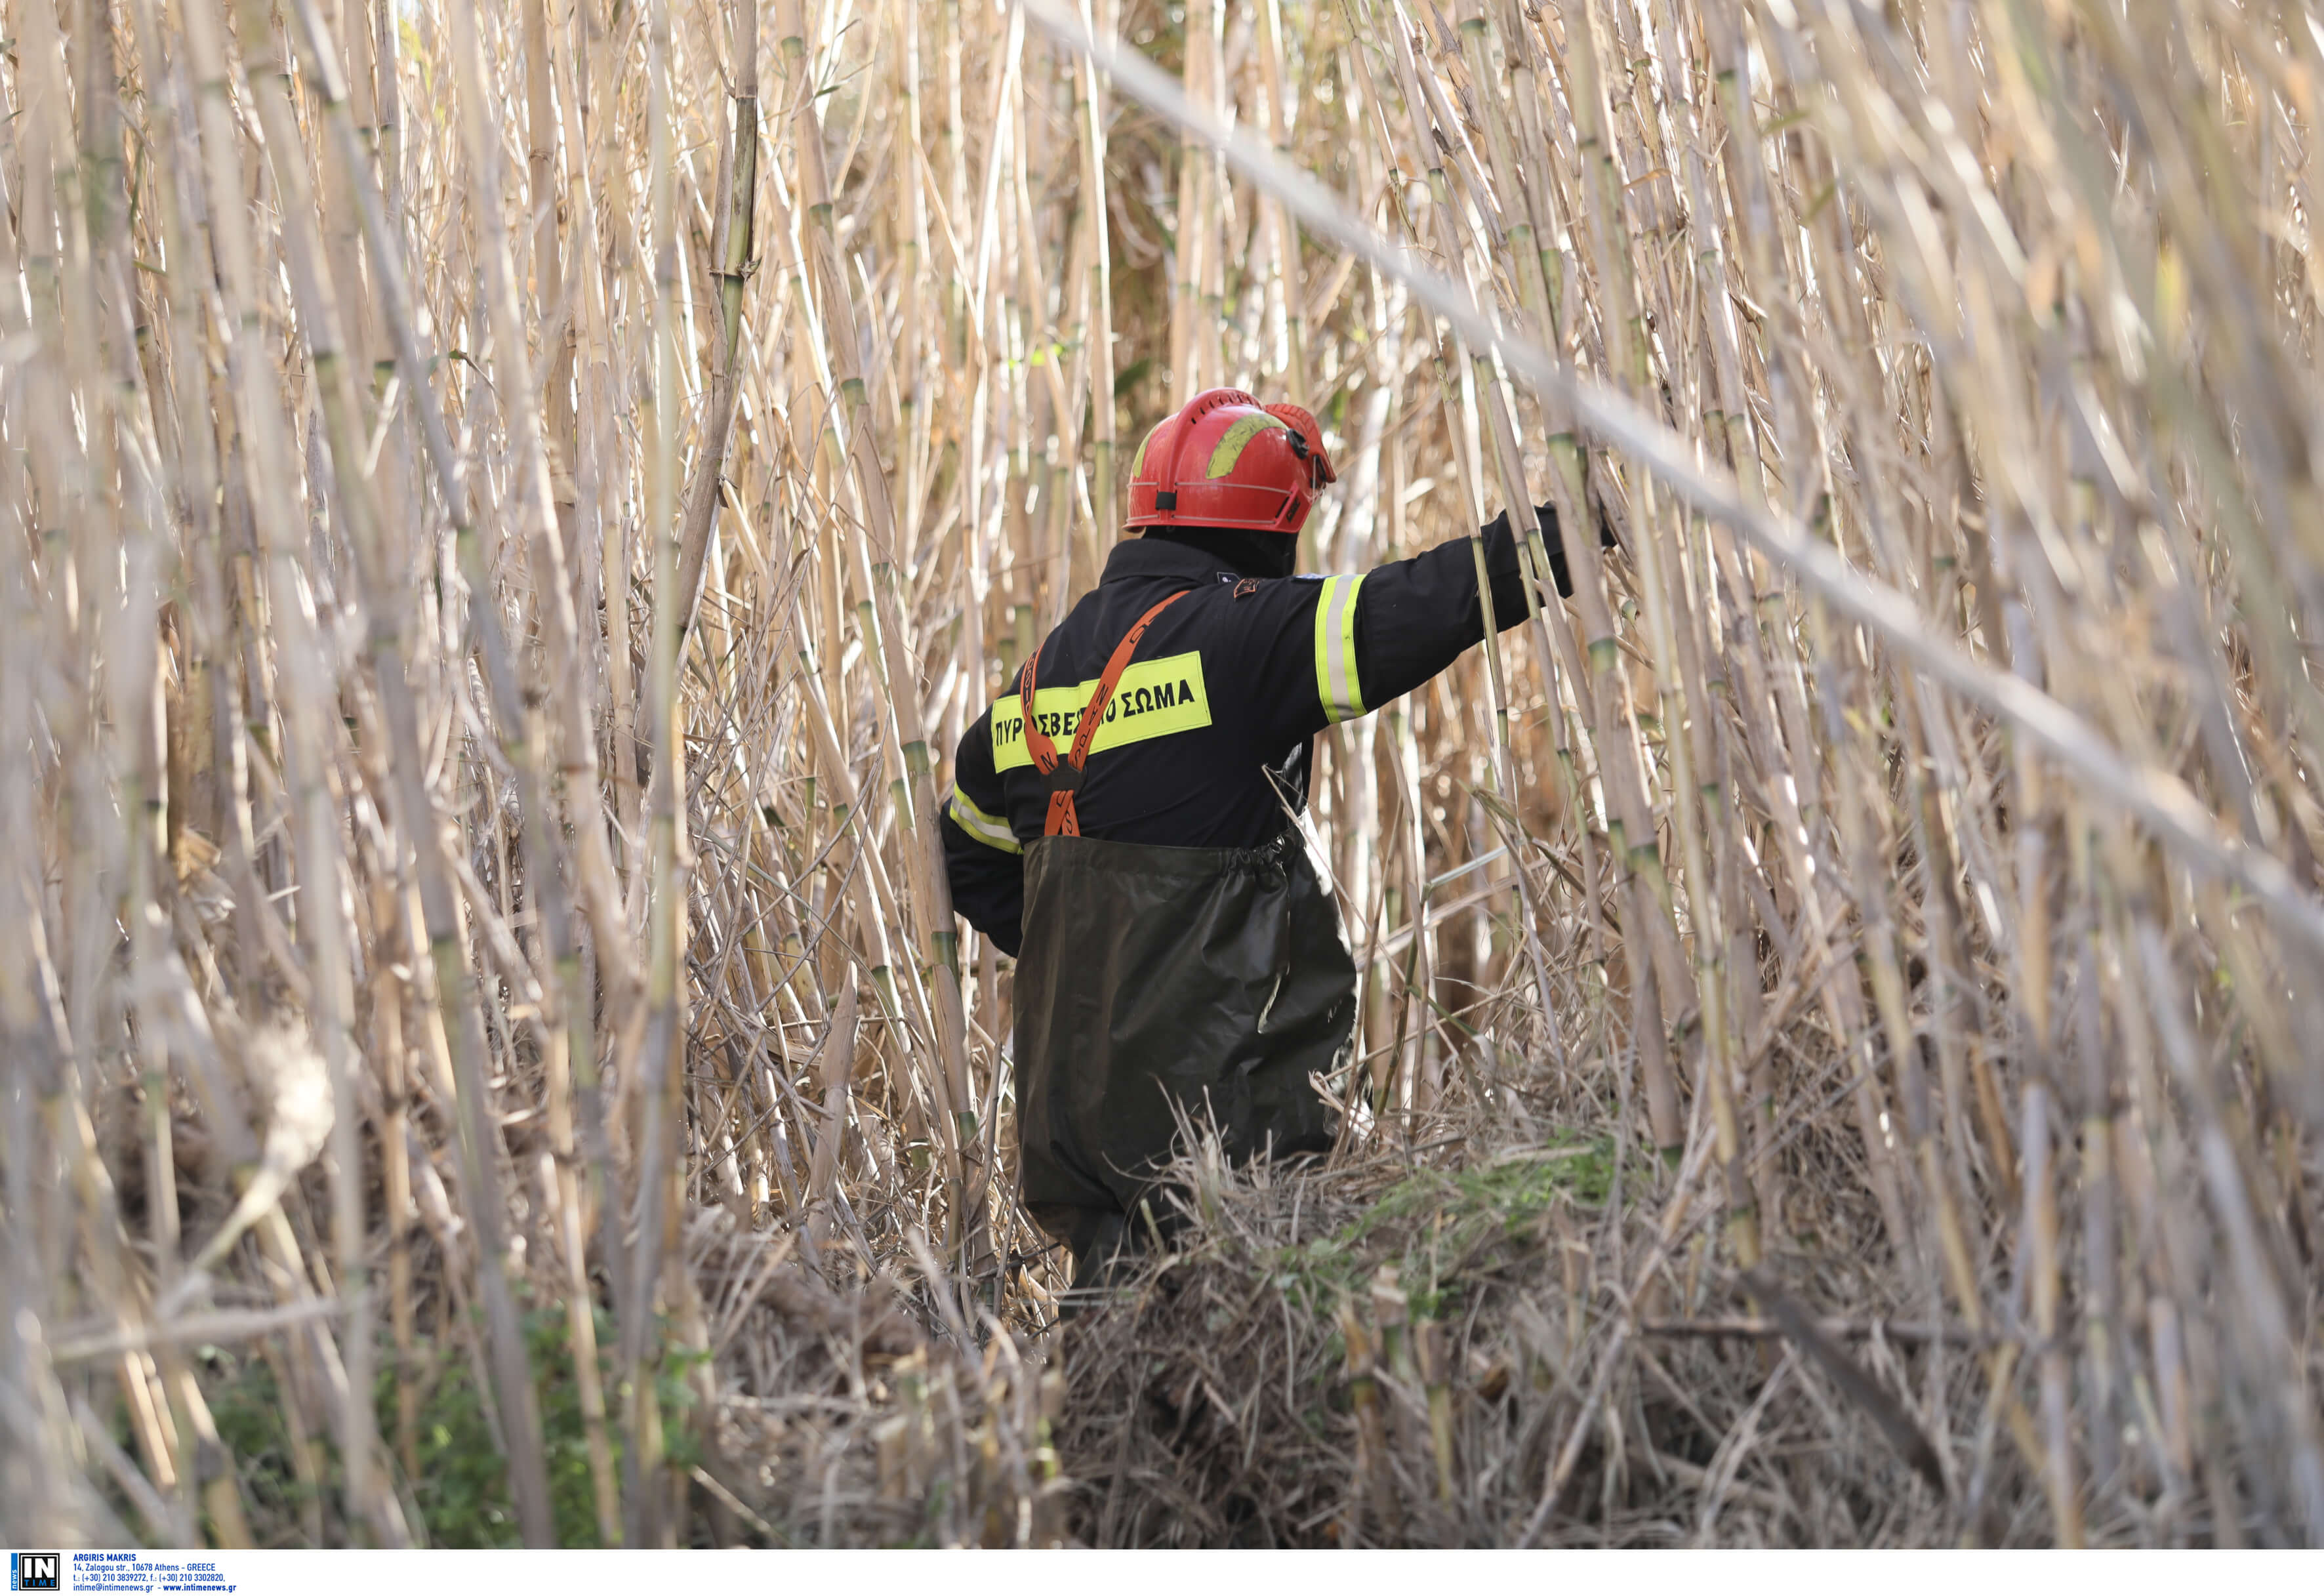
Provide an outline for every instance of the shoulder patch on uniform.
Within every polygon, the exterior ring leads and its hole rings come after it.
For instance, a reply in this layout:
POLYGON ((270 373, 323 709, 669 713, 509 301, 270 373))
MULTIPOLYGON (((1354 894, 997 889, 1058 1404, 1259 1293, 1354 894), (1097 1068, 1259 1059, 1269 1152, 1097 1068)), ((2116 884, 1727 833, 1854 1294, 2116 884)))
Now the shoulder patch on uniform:
POLYGON ((1259 591, 1260 583, 1258 578, 1244 577, 1238 582, 1233 592, 1233 599, 1240 600, 1259 591))

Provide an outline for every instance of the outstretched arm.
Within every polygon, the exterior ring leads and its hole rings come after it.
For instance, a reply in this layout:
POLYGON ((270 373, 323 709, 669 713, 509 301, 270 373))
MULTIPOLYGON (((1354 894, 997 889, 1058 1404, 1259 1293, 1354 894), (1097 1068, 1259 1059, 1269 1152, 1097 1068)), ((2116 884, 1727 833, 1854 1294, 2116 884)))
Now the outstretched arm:
MULTIPOLYGON (((1302 738, 1334 723, 1359 717, 1414 689, 1451 665, 1483 637, 1474 553, 1466 539, 1454 539, 1407 559, 1386 563, 1359 575, 1267 584, 1255 601, 1277 611, 1272 625, 1253 629, 1261 656, 1245 663, 1254 680, 1312 681, 1313 687, 1271 699, 1260 738, 1269 746, 1302 738)), ((1526 619, 1526 604, 1518 549, 1506 512, 1480 530, 1497 627, 1505 631, 1526 619)), ((1569 596, 1572 586, 1554 510, 1545 505, 1535 509, 1557 593, 1569 596)))
MULTIPOLYGON (((1355 714, 1365 713, 1416 688, 1445 669, 1484 635, 1473 555, 1465 540, 1453 540, 1405 560, 1386 563, 1357 577, 1333 578, 1333 583, 1356 583, 1347 639, 1362 695, 1355 714)), ((1507 511, 1481 529, 1497 629, 1507 631, 1527 615, 1519 553, 1507 511)), ((1572 586, 1554 509, 1545 504, 1536 508, 1553 579, 1560 596, 1571 595, 1572 586)))

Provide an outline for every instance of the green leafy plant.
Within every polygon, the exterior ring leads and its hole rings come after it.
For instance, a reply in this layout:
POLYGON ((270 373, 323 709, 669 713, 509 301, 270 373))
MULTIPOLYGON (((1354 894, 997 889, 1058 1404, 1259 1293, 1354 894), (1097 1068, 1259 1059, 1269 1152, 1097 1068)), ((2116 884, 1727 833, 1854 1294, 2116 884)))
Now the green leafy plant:
POLYGON ((1613 1143, 1603 1138, 1515 1153, 1479 1167, 1453 1170, 1421 1169, 1388 1189, 1376 1204, 1338 1232, 1286 1250, 1281 1265, 1285 1290, 1311 1310, 1324 1311, 1343 1294, 1360 1288, 1384 1262, 1396 1264, 1415 1316, 1435 1317, 1459 1292, 1459 1277, 1499 1244, 1531 1241, 1553 1211, 1563 1204, 1595 1207, 1605 1202, 1611 1186, 1613 1143))
MULTIPOLYGON (((521 1544, 503 1461, 468 1362, 450 1360, 429 1392, 419 1416, 419 1471, 410 1489, 430 1545, 458 1547, 512 1547, 521 1544)), ((536 1386, 556 1540, 562 1547, 600 1546, 592 1482, 578 1383, 563 1376, 571 1361, 569 1321, 562 1307, 540 1307, 525 1314, 524 1326, 536 1386)), ((690 1376, 707 1355, 666 1344, 655 1370, 655 1396, 665 1419, 665 1458, 669 1467, 686 1469, 699 1461, 699 1440, 680 1416, 697 1404, 690 1376)), ((595 1307, 601 1379, 609 1393, 617 1392, 613 1354, 617 1336, 609 1313, 595 1307)), ((383 1374, 377 1404, 383 1429, 392 1425, 394 1382, 383 1374)), ((617 1433, 612 1442, 618 1464, 622 1445, 617 1433)))

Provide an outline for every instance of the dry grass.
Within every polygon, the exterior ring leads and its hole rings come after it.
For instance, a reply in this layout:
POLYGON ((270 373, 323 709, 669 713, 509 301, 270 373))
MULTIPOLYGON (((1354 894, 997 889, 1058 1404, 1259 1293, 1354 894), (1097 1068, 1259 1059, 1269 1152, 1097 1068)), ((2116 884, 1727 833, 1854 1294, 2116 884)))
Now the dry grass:
MULTIPOLYGON (((1821 1326, 1868 1379, 1914 1396, 1972 1474, 1957 1498, 1920 1476, 1820 1363, 1721 1289, 1701 1221, 1665 1236, 1629 1171, 1630 1204, 1616 1204, 1610 1139, 1502 1149, 1449 1165, 1380 1157, 1307 1178, 1240 1179, 1198 1158, 1185 1172, 1199 1238, 1131 1286, 1064 1347, 1067 1395, 1058 1451, 1074 1487, 1075 1531, 1098 1545, 1556 1545, 1943 1544, 1967 1533, 2001 1544, 2042 1539, 2047 1528, 2024 1465, 1977 1431, 1978 1368, 1966 1337, 1879 1318, 1821 1326), (1721 1313, 1674 1318, 1677 1282, 1721 1313)), ((1804 1291, 1845 1302, 1875 1299, 1878 1285, 1828 1258, 1787 1258, 1804 1291)))
POLYGON ((8 0, 0 66, 0 841, 9 937, 0 964, 0 1531, 13 1541, 1929 1541, 2324 1540, 2318 1291, 2324 986, 2317 313, 2310 171, 2324 48, 2298 15, 2219 1, 1851 5, 1840 0, 1028 2, 544 0, 8 0), (1099 567, 1135 436, 1191 391, 1232 381, 1323 415, 1342 481, 1306 536, 1308 569, 1356 569, 1461 533, 1520 498, 1620 539, 1569 538, 1577 590, 1425 689, 1325 741, 1313 807, 1366 981, 1342 1158, 1307 1178, 1189 1171, 1201 1223, 1131 1302, 1054 1340, 1059 1267, 1010 1200, 1008 970, 950 914, 933 819, 959 730, 1099 567), (1602 1192, 1504 1152, 1583 1147, 1602 1192))

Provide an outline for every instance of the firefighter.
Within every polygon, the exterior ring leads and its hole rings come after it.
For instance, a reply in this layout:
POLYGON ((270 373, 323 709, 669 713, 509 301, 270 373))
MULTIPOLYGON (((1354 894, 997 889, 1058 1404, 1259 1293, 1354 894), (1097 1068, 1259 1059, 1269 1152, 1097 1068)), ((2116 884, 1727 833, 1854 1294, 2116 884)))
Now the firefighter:
MULTIPOLYGON (((1101 577, 961 740, 941 823, 954 907, 1016 962, 1014 1073, 1023 1203, 1043 1232, 1072 1250, 1077 1287, 1163 1217, 1147 1199, 1172 1148, 1177 1111, 1214 1122, 1230 1158, 1328 1152, 1335 1127, 1308 1077, 1343 1066, 1353 1027, 1356 973, 1340 920, 1288 816, 1304 806, 1314 735, 1423 685, 1483 637, 1473 555, 1465 538, 1357 576, 1295 577, 1297 536, 1317 494, 1336 476, 1308 412, 1221 388, 1201 393, 1148 433, 1131 466, 1126 531, 1101 577)), ((1482 530, 1496 623, 1506 630, 1526 615, 1518 552, 1506 512, 1482 530)), ((1536 509, 1557 591, 1570 593, 1554 512, 1536 509)))

